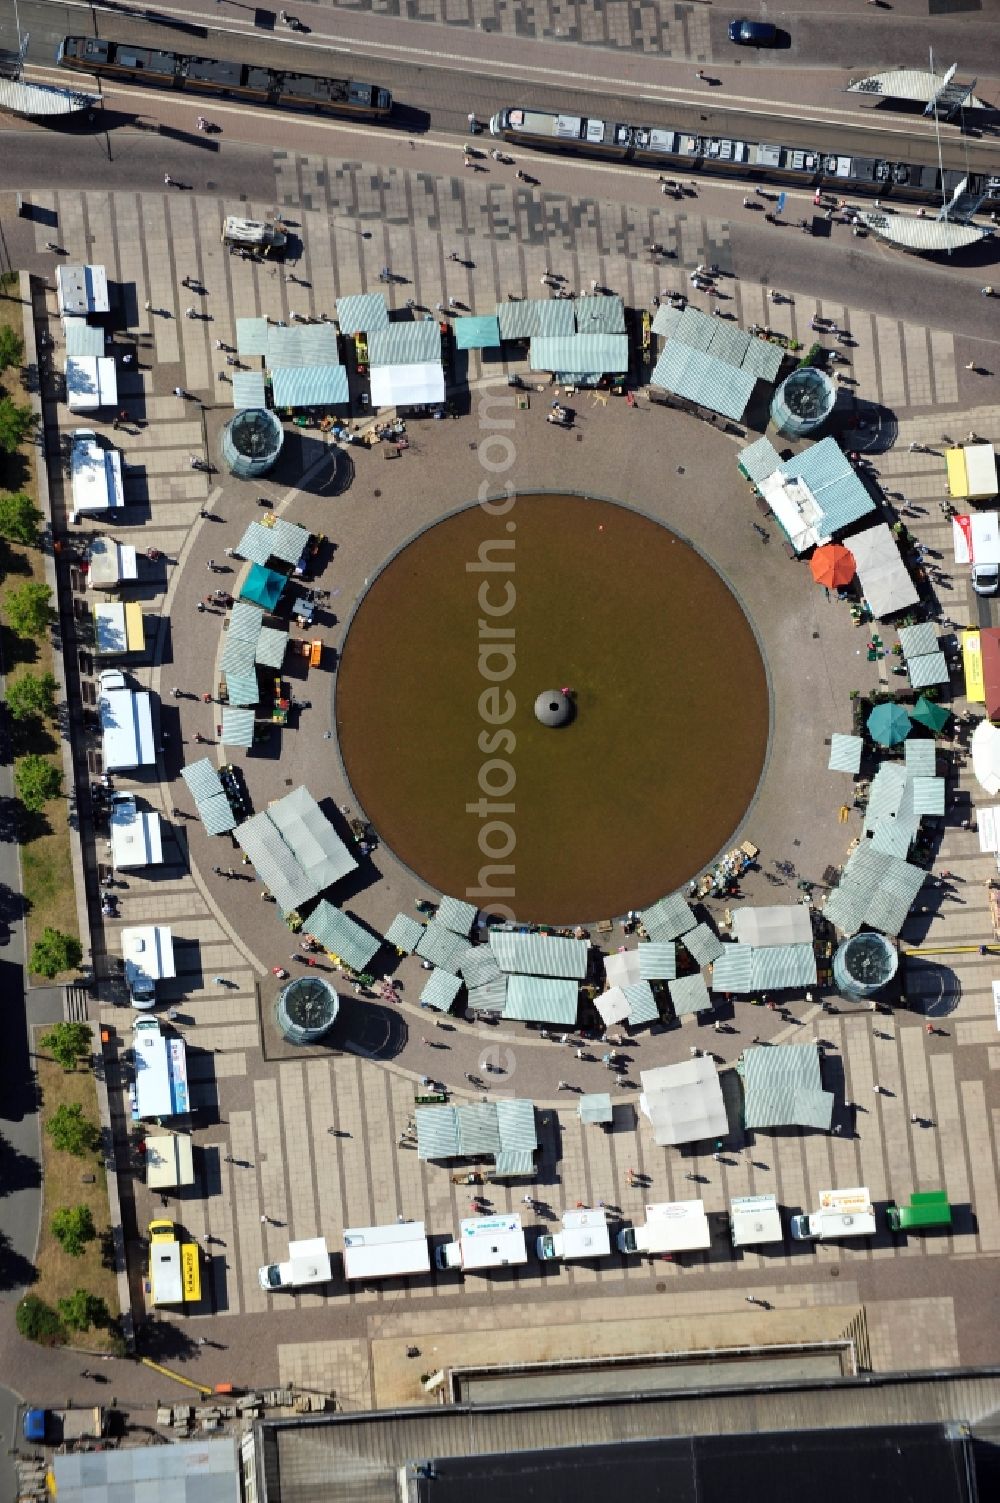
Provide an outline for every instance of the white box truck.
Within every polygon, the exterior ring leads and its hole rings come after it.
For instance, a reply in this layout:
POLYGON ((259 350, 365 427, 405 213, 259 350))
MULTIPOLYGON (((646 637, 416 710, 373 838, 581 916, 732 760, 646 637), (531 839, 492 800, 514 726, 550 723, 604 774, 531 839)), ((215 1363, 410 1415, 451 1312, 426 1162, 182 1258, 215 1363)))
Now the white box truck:
POLYGON ((459 1269, 466 1271, 480 1271, 492 1268, 526 1263, 527 1259, 526 1243, 519 1214, 489 1217, 471 1218, 461 1221, 458 1239, 437 1248, 435 1254, 436 1265, 440 1270, 459 1269))
POLYGON ((617 1239, 618 1250, 626 1254, 643 1253, 652 1255, 703 1249, 707 1249, 711 1243, 710 1227, 701 1199, 689 1201, 646 1205, 646 1225, 622 1228, 617 1239))
POLYGON ((324 1237, 289 1242, 289 1255, 287 1261, 260 1267, 258 1273, 260 1287, 268 1291, 300 1288, 329 1283, 332 1277, 330 1254, 324 1237))
POLYGON ((404 1276, 430 1272, 430 1256, 425 1224, 421 1221, 404 1221, 375 1227, 343 1229, 343 1256, 344 1272, 346 1280, 404 1276))
POLYGON ((733 1247, 741 1247, 783 1242, 783 1234, 780 1214, 775 1196, 770 1194, 734 1198, 730 1204, 730 1225, 733 1247))
POLYGON ((973 590, 979 594, 987 595, 995 592, 1000 582, 1000 514, 994 511, 953 517, 953 537, 956 563, 969 564, 973 590))
POLYGON ((792 1216, 790 1223, 791 1236, 797 1240, 829 1240, 873 1236, 876 1232, 876 1224, 868 1187, 855 1187, 842 1190, 820 1190, 817 1212, 792 1216))
POLYGON ((580 1209, 566 1212, 561 1219, 561 1231, 545 1233, 538 1237, 536 1245, 537 1256, 541 1261, 584 1259, 608 1256, 611 1252, 610 1235, 605 1212, 600 1209, 580 1209))

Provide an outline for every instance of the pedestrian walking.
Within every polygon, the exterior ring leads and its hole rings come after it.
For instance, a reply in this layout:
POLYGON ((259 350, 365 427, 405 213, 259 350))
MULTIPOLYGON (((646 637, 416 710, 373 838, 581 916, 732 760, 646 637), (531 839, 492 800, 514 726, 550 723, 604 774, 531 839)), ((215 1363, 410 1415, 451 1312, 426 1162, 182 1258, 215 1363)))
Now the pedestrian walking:
POLYGON ((884 1088, 879 1084, 877 1083, 873 1085, 873 1092, 878 1095, 884 1094, 883 1093, 884 1088))
POLYGON ((169 174, 165 172, 164 177, 164 185, 169 186, 173 185, 173 180, 169 174))
POLYGON ((570 1089, 569 1083, 563 1080, 559 1080, 557 1084, 557 1090, 566 1090, 570 1089))
POLYGON ((204 1347, 207 1343, 207 1339, 203 1336, 196 1337, 196 1345, 199 1347, 204 1347))
POLYGON ((209 559, 206 566, 209 572, 215 572, 216 567, 214 559, 209 559))
POLYGON ((80 1373, 80 1377, 85 1379, 89 1378, 93 1376, 89 1369, 85 1368, 80 1373))
POLYGON ((910 1122, 914 1125, 919 1124, 920 1120, 921 1120, 918 1114, 914 1113, 911 1113, 910 1118, 910 1122))
POLYGON ((475 1083, 476 1077, 470 1072, 465 1072, 465 1079, 470 1083, 475 1083))
POLYGON ((213 978, 213 983, 217 985, 224 986, 225 984, 225 977, 221 975, 215 975, 213 978))
POLYGON ((175 698, 181 697, 181 690, 177 687, 172 687, 171 692, 172 696, 175 698))

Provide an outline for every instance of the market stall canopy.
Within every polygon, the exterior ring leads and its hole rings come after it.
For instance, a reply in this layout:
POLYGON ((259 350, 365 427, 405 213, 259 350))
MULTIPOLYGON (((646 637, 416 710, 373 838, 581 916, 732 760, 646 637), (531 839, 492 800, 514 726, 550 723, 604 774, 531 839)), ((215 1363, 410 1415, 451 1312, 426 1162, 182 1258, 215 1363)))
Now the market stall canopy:
POLYGON ((455 320, 453 326, 456 348, 460 350, 500 349, 501 341, 498 318, 494 316, 467 315, 455 320))
POLYGON ((648 908, 640 912, 640 922, 652 941, 665 942, 677 939, 697 925, 697 920, 687 900, 681 893, 677 892, 659 900, 648 908))
POLYGON ((577 981, 512 974, 507 977, 507 989, 504 1013, 505 1019, 539 1022, 572 1029, 576 1024, 579 1001, 579 989, 577 981))
POLYGON ((843 772, 856 776, 860 770, 864 743, 862 737, 840 733, 832 733, 830 743, 830 754, 828 762, 828 770, 843 772))
POLYGON ((309 791, 301 786, 238 826, 235 838, 251 860, 264 886, 275 898, 282 912, 287 913, 323 891, 357 868, 356 861, 309 791))
POLYGON ((895 745, 905 740, 911 729, 910 717, 904 707, 894 702, 886 702, 876 705, 869 715, 867 722, 867 727, 872 739, 882 745, 895 745))
POLYGON ((379 935, 373 933, 347 914, 323 899, 306 919, 304 929, 317 940, 327 952, 337 955, 347 966, 356 971, 364 971, 384 942, 379 935))
POLYGON ((421 1007, 428 1007, 441 1012, 449 1011, 456 997, 464 984, 462 978, 442 968, 437 968, 432 971, 420 994, 419 1001, 421 1007))
POLYGON ((438 922, 445 928, 465 938, 470 936, 478 911, 475 905, 444 894, 441 899, 435 916, 438 922))
POLYGON ((149 1188, 158 1190, 195 1184, 192 1138, 188 1135, 151 1130, 145 1133, 146 1184, 149 1188))
POLYGON ((911 720, 937 733, 943 730, 951 717, 951 711, 946 707, 928 700, 922 695, 909 712, 911 720))
POLYGON ((286 576, 275 571, 257 564, 252 564, 240 592, 240 599, 258 606, 270 614, 276 607, 288 581, 286 576))
POLYGON ((815 581, 828 589, 838 589, 849 584, 855 575, 856 569, 854 556, 849 549, 839 544, 831 543, 817 548, 810 561, 810 569, 815 581))
POLYGON ((315 363, 298 368, 275 367, 271 371, 273 404, 277 408, 307 408, 340 406, 350 402, 347 370, 339 364, 322 365, 315 363))
POLYGON ((502 971, 541 976, 576 979, 581 981, 586 977, 589 949, 587 941, 568 937, 539 934, 525 934, 493 928, 489 934, 489 944, 502 971))
POLYGON ((194 800, 197 812, 208 834, 214 835, 226 833, 234 829, 237 821, 216 768, 207 756, 181 768, 181 775, 194 800))
POLYGON ((749 1130, 794 1126, 830 1130, 834 1101, 833 1094, 822 1089, 819 1049, 815 1044, 801 1045, 774 1045, 746 1049, 739 1067, 744 1089, 744 1126, 749 1130))
POLYGON ((756 946, 811 944, 812 930, 809 903, 799 902, 792 904, 757 906, 742 905, 733 909, 732 929, 735 940, 740 943, 756 946))
POLYGON ((444 401, 445 393, 444 371, 439 361, 414 363, 370 367, 371 403, 376 408, 403 408, 439 404, 444 401))
POLYGON ((824 908, 824 917, 845 935, 853 934, 866 925, 892 937, 898 934, 927 876, 926 872, 895 853, 879 850, 871 839, 861 841, 846 862, 838 885, 829 895, 824 908))
POLYGON ((725 1137, 729 1130, 728 1119, 717 1069, 710 1057, 702 1055, 674 1064, 640 1072, 641 1093, 639 1100, 640 1109, 652 1125, 656 1143, 662 1147, 725 1137))
POLYGON ((578 1118, 583 1123, 610 1124, 613 1120, 613 1107, 610 1093, 588 1093, 581 1096, 578 1101, 578 1118))
POLYGON ((336 304, 337 316, 341 331, 344 335, 368 334, 388 326, 389 320, 388 309, 384 293, 366 293, 339 297, 336 304))
POLYGON ((620 987, 633 984, 642 979, 639 954, 637 950, 629 951, 625 950, 616 952, 604 957, 604 965, 606 981, 609 987, 620 987))
POLYGON ((233 406, 235 410, 263 410, 267 404, 265 376, 263 372, 253 371, 239 371, 234 373, 232 380, 231 391, 233 406))
POLYGON ((606 1028, 626 1020, 630 1011, 630 1005, 623 990, 618 985, 610 988, 596 998, 594 1004, 606 1028))

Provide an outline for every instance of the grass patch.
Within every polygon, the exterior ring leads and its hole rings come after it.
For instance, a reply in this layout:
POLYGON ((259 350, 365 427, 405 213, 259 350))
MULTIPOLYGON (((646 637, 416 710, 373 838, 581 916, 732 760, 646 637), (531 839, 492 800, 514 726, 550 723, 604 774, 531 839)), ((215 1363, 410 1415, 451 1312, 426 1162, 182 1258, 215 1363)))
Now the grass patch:
MULTIPOLYGON (((46 926, 80 938, 71 863, 67 798, 49 801, 39 817, 28 817, 22 830, 21 863, 28 911, 26 917, 28 953, 46 926)), ((27 642, 2 626, 2 645, 8 685, 30 669, 40 674, 53 671, 53 651, 49 639, 27 642)), ((42 551, 2 542, 2 577, 0 581, 0 611, 9 591, 29 579, 45 583, 42 551)), ((15 455, 0 455, 0 486, 6 490, 24 490, 38 506, 37 465, 40 451, 27 441, 15 455)), ((56 727, 36 722, 33 730, 12 726, 17 754, 33 751, 45 756, 62 773, 62 756, 56 727)), ((17 275, 0 279, 0 323, 22 333, 22 305, 20 301, 17 275)), ((23 400, 18 372, 12 368, 0 380, 0 387, 16 400, 23 400)))
MULTIPOLYGON (((44 1196, 41 1235, 37 1259, 37 1278, 30 1292, 52 1307, 81 1288, 104 1299, 114 1318, 119 1310, 117 1280, 113 1266, 105 1265, 105 1250, 110 1240, 110 1217, 105 1170, 97 1152, 78 1157, 55 1148, 46 1130, 47 1122, 61 1104, 79 1104, 87 1118, 99 1123, 96 1085, 92 1071, 86 1067, 67 1074, 41 1051, 35 1055, 41 1106, 42 1165, 44 1196), (62 1250, 49 1228, 53 1214, 59 1207, 85 1205, 90 1209, 98 1235, 80 1257, 71 1257, 62 1250), (94 1174, 94 1183, 83 1183, 84 1176, 94 1174)), ((81 1333, 66 1330, 67 1345, 103 1351, 116 1349, 116 1331, 93 1328, 81 1333)), ((42 1030, 35 1030, 35 1047, 42 1030)))

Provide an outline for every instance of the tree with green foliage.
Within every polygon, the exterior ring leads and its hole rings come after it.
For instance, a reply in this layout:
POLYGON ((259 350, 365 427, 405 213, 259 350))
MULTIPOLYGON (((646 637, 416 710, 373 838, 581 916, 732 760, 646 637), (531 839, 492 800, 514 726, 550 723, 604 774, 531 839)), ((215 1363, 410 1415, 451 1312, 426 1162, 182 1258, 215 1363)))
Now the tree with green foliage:
POLYGON ((24 348, 23 341, 13 328, 4 324, 0 328, 0 373, 14 366, 18 366, 23 362, 24 348))
POLYGON ((0 401, 0 450, 11 454, 17 450, 36 424, 36 418, 30 406, 17 404, 8 396, 1 396, 0 401))
POLYGON ((51 603, 51 589, 39 581, 27 581, 8 593, 5 606, 8 623, 15 632, 27 638, 39 638, 56 618, 51 603))
POLYGON ((86 1244, 97 1236, 90 1208, 85 1205, 78 1205, 73 1207, 61 1207, 54 1212, 51 1222, 51 1230, 64 1252, 73 1257, 82 1256, 86 1249, 86 1244))
POLYGON ((55 695, 58 685, 52 673, 37 675, 27 671, 19 678, 7 685, 7 703, 9 711, 15 721, 23 721, 34 717, 51 718, 55 711, 55 695))
MULTIPOLYGON (((39 539, 39 526, 43 519, 43 514, 34 504, 30 496, 23 492, 0 494, 0 536, 9 542, 19 543, 28 546, 37 546, 39 539)), ((3 328, 0 324, 0 334, 3 328)))
MULTIPOLYGON (((32 753, 16 760, 14 778, 18 795, 26 810, 32 813, 38 813, 48 801, 60 795, 62 790, 62 773, 43 756, 32 753)), ((44 970, 38 969, 37 974, 47 974, 44 970)), ((58 931, 48 931, 54 934, 58 931)), ((65 967, 59 966, 57 970, 65 967)))
POLYGON ((49 1346, 61 1343, 65 1338, 65 1332, 56 1310, 34 1294, 29 1294, 16 1306, 16 1324, 18 1332, 27 1339, 49 1346))
MULTIPOLYGON (((74 936, 46 927, 32 949, 29 961, 29 970, 34 974, 51 979, 60 973, 76 969, 82 960, 82 947, 79 940, 74 936)), ((81 1038, 86 1038, 86 1043, 81 1045, 78 1053, 89 1053, 91 1046, 89 1032, 83 1024, 59 1024, 57 1028, 70 1030, 81 1029, 81 1038)), ((53 1053, 66 1070, 74 1068, 73 1064, 66 1065, 53 1048, 53 1053)), ((47 1037, 52 1038, 56 1030, 47 1037)))
MULTIPOLYGON (((59 1022, 40 1040, 41 1047, 49 1050, 52 1056, 67 1073, 74 1071, 80 1058, 89 1058, 93 1049, 93 1038, 89 1025, 81 1022, 59 1022)), ((77 943, 68 936, 58 935, 61 940, 70 939, 71 943, 77 943)), ((57 931, 46 930, 46 933, 56 935, 57 931)), ((69 969, 67 965, 59 969, 69 969)))
POLYGON ((93 1326, 104 1327, 110 1323, 110 1313, 104 1299, 83 1289, 77 1289, 71 1296, 59 1299, 57 1303, 58 1312, 64 1325, 73 1331, 86 1331, 93 1326))
POLYGON ((81 1106, 76 1103, 72 1104, 62 1103, 47 1122, 47 1131, 55 1147, 78 1157, 84 1157, 95 1151, 99 1141, 99 1129, 91 1120, 84 1116, 81 1106))

